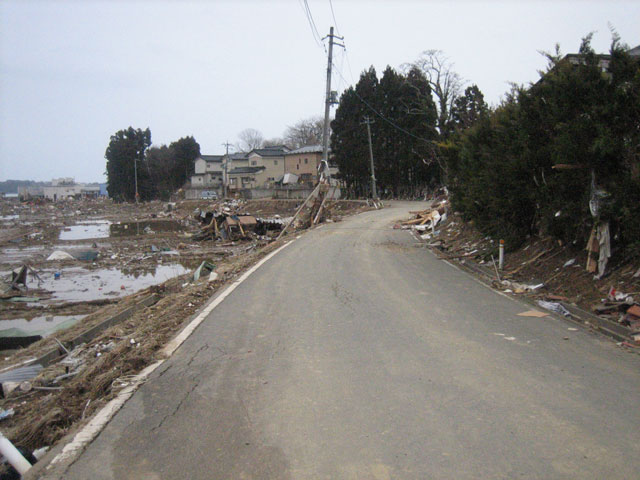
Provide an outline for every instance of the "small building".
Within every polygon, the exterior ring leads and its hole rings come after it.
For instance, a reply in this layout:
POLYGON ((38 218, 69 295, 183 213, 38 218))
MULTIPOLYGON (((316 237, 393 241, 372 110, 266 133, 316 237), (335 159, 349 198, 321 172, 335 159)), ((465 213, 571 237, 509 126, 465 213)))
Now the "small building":
POLYGON ((260 185, 259 181, 264 177, 264 171, 267 169, 263 166, 250 166, 248 167, 236 167, 229 171, 228 172, 229 182, 228 186, 230 190, 238 190, 255 188, 260 185))
POLYGON ((322 145, 313 145, 304 147, 285 153, 285 173, 291 173, 300 177, 300 183, 317 184, 318 180, 318 167, 322 159, 322 155, 323 149, 322 145))
POLYGON ((100 194, 100 185, 96 183, 95 184, 77 183, 75 182, 74 178, 68 177, 63 178, 52 179, 51 183, 42 187, 43 189, 44 197, 52 201, 65 200, 71 198, 97 198, 100 194))
POLYGON ((21 200, 40 198, 44 198, 55 201, 64 200, 71 198, 97 198, 100 194, 100 184, 96 183, 76 183, 74 179, 70 177, 54 179, 48 183, 43 185, 24 187, 18 187, 18 195, 21 200))

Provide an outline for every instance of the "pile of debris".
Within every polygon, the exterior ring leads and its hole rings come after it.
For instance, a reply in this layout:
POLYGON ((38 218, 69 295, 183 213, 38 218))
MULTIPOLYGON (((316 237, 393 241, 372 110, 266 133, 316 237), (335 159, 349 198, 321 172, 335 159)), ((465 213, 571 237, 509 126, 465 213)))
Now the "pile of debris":
POLYGON ((206 240, 213 240, 232 241, 236 240, 257 238, 263 240, 271 240, 273 232, 279 232, 285 226, 285 221, 278 216, 271 218, 259 218, 249 214, 233 213, 227 208, 219 209, 215 208, 212 210, 203 210, 197 209, 194 213, 194 217, 199 220, 202 226, 199 231, 192 235, 190 239, 199 241, 206 240))
POLYGON ((613 287, 611 287, 606 297, 597 304, 592 307, 592 311, 600 317, 614 323, 616 323, 628 329, 629 335, 637 345, 640 345, 640 306, 631 294, 619 292, 613 287))
POLYGON ((419 211, 410 211, 414 218, 396 224, 393 228, 411 229, 423 240, 429 240, 439 235, 440 231, 435 229, 436 225, 447 221, 448 200, 444 199, 439 201, 437 207, 419 211))

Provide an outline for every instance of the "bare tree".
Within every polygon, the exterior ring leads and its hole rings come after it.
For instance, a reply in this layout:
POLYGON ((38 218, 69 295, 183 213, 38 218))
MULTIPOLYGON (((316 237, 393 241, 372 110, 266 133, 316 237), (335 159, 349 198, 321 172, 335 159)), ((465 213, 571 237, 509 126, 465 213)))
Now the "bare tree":
POLYGON ((244 152, 248 152, 256 148, 260 148, 262 145, 264 140, 263 136, 261 132, 255 129, 251 128, 247 128, 238 134, 238 141, 236 145, 236 149, 244 152))
POLYGON ((264 148, 270 147, 281 146, 285 144, 285 143, 283 139, 278 137, 274 137, 269 139, 265 139, 262 144, 263 149, 264 148))
POLYGON ((323 117, 316 116, 301 120, 292 126, 287 127, 287 129, 284 134, 285 143, 292 148, 300 148, 304 146, 314 145, 318 145, 322 143, 323 129, 323 117))
POLYGON ((408 71, 414 67, 419 69, 425 75, 436 98, 436 105, 438 112, 438 129, 442 135, 448 134, 451 113, 451 109, 455 101, 459 96, 463 86, 464 82, 458 73, 453 70, 453 65, 441 50, 425 50, 418 58, 415 62, 403 65, 403 70, 408 71))

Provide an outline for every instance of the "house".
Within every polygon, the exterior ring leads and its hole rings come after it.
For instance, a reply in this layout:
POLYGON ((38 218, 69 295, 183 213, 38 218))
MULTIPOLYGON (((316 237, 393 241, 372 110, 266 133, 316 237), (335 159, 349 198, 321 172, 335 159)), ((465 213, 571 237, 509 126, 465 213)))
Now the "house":
POLYGON ((207 188, 207 187, 214 188, 221 186, 223 181, 223 155, 202 155, 195 160, 194 165, 195 174, 191 176, 191 186, 196 188, 200 187, 207 188))
POLYGON ((322 145, 313 145, 304 147, 285 153, 285 173, 291 173, 296 175, 300 178, 300 182, 314 184, 318 183, 318 167, 322 159, 323 148, 322 145))
POLYGON ((236 167, 228 171, 228 187, 230 191, 255 188, 261 185, 257 180, 265 177, 264 172, 267 168, 263 166, 244 166, 242 167, 236 167))
MULTIPOLYGON (((611 59, 611 55, 607 54, 595 54, 598 61, 598 64, 602 72, 609 72, 609 64, 611 59)), ((580 65, 585 63, 584 55, 577 53, 573 53, 565 55, 564 59, 573 65, 580 65)), ((627 53, 636 60, 640 59, 640 45, 628 50, 627 53)))
POLYGON ((247 155, 247 153, 243 152, 235 152, 237 153, 226 154, 222 156, 223 182, 230 186, 231 184, 230 180, 228 177, 229 172, 230 172, 236 168, 249 166, 247 155), (224 178, 226 174, 227 178, 224 178))
POLYGON ((264 169, 256 173, 255 186, 264 187, 271 187, 285 172, 285 155, 290 149, 285 146, 281 145, 251 150, 247 155, 248 163, 248 167, 264 167, 264 169))

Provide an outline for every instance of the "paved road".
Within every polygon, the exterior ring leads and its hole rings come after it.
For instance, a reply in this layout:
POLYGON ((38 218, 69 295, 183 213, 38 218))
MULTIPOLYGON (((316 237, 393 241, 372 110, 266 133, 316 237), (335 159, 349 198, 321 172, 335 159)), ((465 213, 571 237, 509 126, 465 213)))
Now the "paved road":
POLYGON ((68 479, 422 479, 534 478, 627 479, 640 477, 640 357, 617 348, 612 342, 584 331, 570 331, 571 324, 556 318, 528 318, 515 315, 530 308, 494 292, 422 249, 415 248, 409 232, 391 229, 392 221, 418 205, 404 203, 382 211, 371 212, 309 232, 279 253, 225 299, 175 355, 154 373, 64 476, 68 479))

